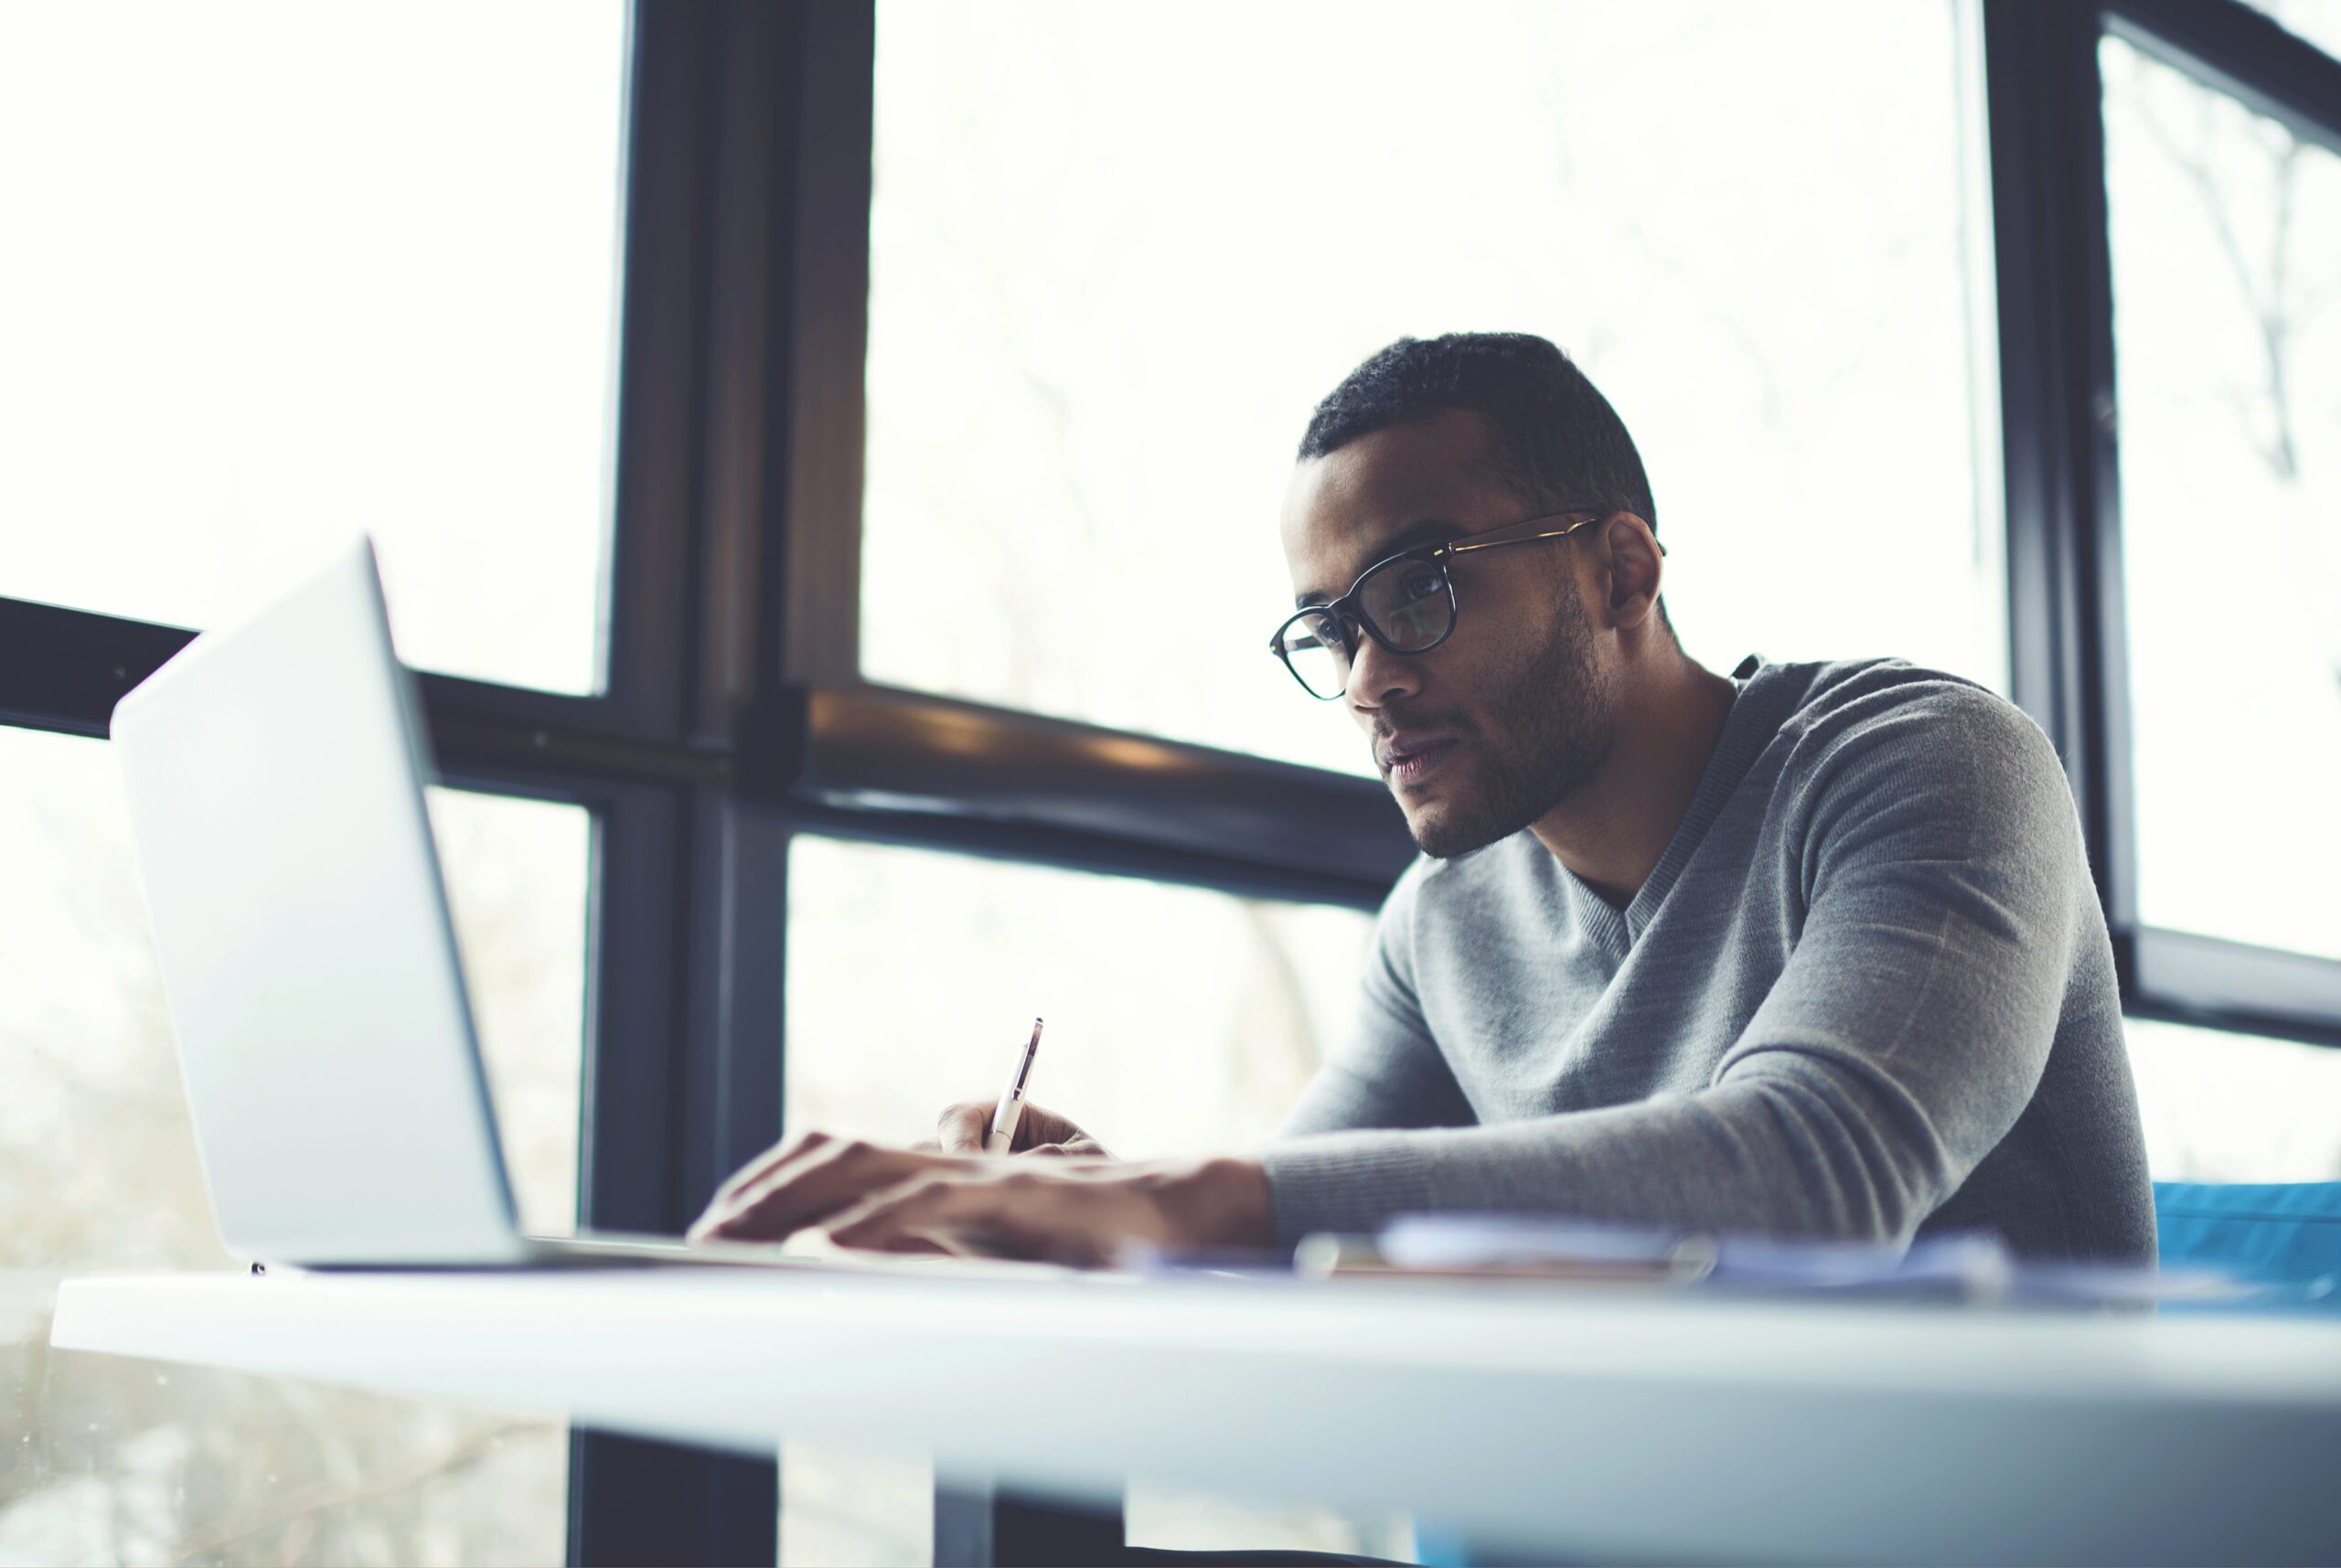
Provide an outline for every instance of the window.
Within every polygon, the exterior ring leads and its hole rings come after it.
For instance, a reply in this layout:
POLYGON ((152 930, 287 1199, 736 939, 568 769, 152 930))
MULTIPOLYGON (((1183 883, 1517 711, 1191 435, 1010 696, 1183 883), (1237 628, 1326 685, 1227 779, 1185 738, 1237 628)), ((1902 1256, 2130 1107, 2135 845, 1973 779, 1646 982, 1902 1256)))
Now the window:
POLYGON ((1725 669, 1753 649, 1778 659, 1896 653, 2002 684, 1997 500, 1977 471, 1952 6, 1476 4, 1445 8, 1435 28, 1396 5, 952 6, 889 0, 879 7, 871 281, 862 670, 871 678, 1343 769, 1369 771, 1352 727, 1303 701, 1263 649, 1289 600, 1276 529, 1286 474, 1312 404, 1360 360, 1397 336, 1496 326, 1541 332, 1573 352, 1618 408, 1642 449, 1670 555, 1669 609, 1693 654, 1725 669))
MULTIPOLYGON (((601 690, 604 619, 627 628, 624 704, 430 686, 449 773, 596 805, 434 791, 431 803, 525 1223, 555 1232, 575 1222, 589 885, 597 854, 612 870, 593 982, 615 1027, 594 1053, 600 1217, 639 1229, 681 1221, 682 1188, 772 1132, 771 1050, 786 1026, 791 1124, 916 1138, 944 1098, 988 1098, 1032 1012, 1050 1018, 1037 1091, 1131 1155, 1258 1140, 1346 1022, 1369 923, 1362 914, 863 842, 896 837, 1129 867, 1194 850, 1231 883, 1370 897, 1372 875, 1268 842, 1319 805, 1346 825, 1357 781, 1281 774, 1266 837, 1145 789, 1146 749, 1060 745, 1040 786, 971 767, 1048 727, 979 713, 885 730, 882 764, 818 798, 772 801, 730 648, 764 650, 786 581, 818 606, 827 567, 861 560, 861 672, 873 681, 1363 773, 1350 727, 1299 697, 1262 646, 1286 603, 1276 513, 1307 411, 1357 360, 1399 334, 1524 326, 1575 352, 1641 440, 1670 549, 1669 606, 1704 662, 1899 653, 2007 687, 2004 591, 2022 597, 2020 683, 2073 765, 2093 839, 2136 848, 2143 892, 2107 857, 2134 1002, 2218 1012, 2154 981, 2174 943, 2239 1022, 2332 1034, 2338 914, 2293 892, 2337 883, 2316 784, 2335 769, 2334 315, 2334 158, 2182 75, 2106 44, 2108 170, 2094 162, 2098 31, 2186 27, 2207 80, 2335 127, 2304 60, 2235 5, 2052 7, 1817 0, 1791 8, 1459 0, 1430 28, 1394 0, 877 6, 875 143, 865 147, 868 10, 426 0, 375 14, 271 0, 169 5, 0 15, 0 189, 12 218, 0 312, 0 594, 200 628, 222 624, 348 528, 375 531, 410 662, 552 693, 601 690), (2111 185, 2126 575, 2101 579, 2087 416, 2099 416, 2096 192, 2111 185), (735 463, 727 431, 847 453, 857 369, 866 377, 865 527, 797 466, 735 463), (622 172, 647 198, 626 239, 637 344, 624 443, 612 431, 622 172), (2206 563, 2243 549, 2266 586, 2205 639, 2206 563), (2002 430, 2025 442, 2013 539, 2058 570, 2003 570, 2002 430), (1972 96, 1987 84, 2004 270, 1992 270, 1972 96), (792 328, 777 358, 738 336, 742 305, 792 328), (2101 589, 2127 598, 2130 647, 2097 644, 2101 589), (617 447, 641 485, 617 517, 604 491, 617 447), (864 216, 870 257, 867 357, 856 332, 864 216), (769 987, 785 884, 788 985, 769 987)), ((560 1425, 263 1379, 46 1352, 55 1279, 92 1267, 219 1267, 102 747, 0 731, 0 1184, 45 1197, 0 1243, 0 1560, 549 1562, 574 1501, 583 1558, 604 1557, 631 1488, 672 1470, 584 1435, 572 1500, 560 1425)), ((2307 1180, 2341 1174, 2332 1051, 2133 1021, 2130 1039, 2156 1176, 2307 1180)), ((925 1456, 789 1450, 784 1562, 917 1562, 926 1551, 925 1456)), ((0 605, 0 714, 90 734, 151 631, 0 605)), ((1153 1546, 1318 1546, 1409 1555, 1396 1522, 1239 1509, 1138 1481, 1130 1533, 1153 1546)), ((2265 0, 2295 35, 2335 49, 2336 0, 2265 0)), ((720 1523, 725 1560, 770 1560, 762 1500, 720 1523)), ((704 1456, 691 1480, 761 1484, 753 1462, 704 1456)))
MULTIPOLYGON (((0 1248, 0 1561, 20 1563, 204 1561, 552 1562, 562 1556, 567 1434, 561 1424, 176 1365, 48 1352, 48 1315, 58 1278, 95 1269, 231 1267, 213 1229, 152 956, 112 753, 101 743, 0 728, 0 1189, 13 1195, 0 1248)), ((558 1230, 573 1222, 589 822, 578 808, 436 791, 432 808, 519 1200, 529 1220, 558 1230)))
POLYGON ((2341 1051, 2133 1019, 2124 1024, 2146 1138, 2149 1168, 2155 1179, 2235 1182, 2341 1181, 2341 1051))
POLYGON ((2341 833, 2333 832, 2334 780, 2341 777, 2341 158, 2111 37, 2102 45, 2120 437, 2120 479, 2137 823, 2139 919, 2146 925, 2341 959, 2341 833))
POLYGON ((0 308, 1 593, 200 629, 221 623, 359 528, 376 534, 409 662, 508 683, 585 693, 599 687, 606 406, 610 399, 625 37, 619 0, 360 7, 238 0, 203 6, 9 7, 0 21, 0 183, 11 217, 0 308))
POLYGON ((2341 0, 2246 0, 2294 34, 2333 54, 2341 55, 2341 0))

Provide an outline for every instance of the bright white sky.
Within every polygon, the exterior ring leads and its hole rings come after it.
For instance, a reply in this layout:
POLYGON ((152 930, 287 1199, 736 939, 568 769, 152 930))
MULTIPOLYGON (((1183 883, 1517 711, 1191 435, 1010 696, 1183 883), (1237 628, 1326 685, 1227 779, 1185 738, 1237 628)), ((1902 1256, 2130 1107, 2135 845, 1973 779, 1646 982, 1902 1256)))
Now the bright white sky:
POLYGON ((283 583, 350 531, 376 531, 402 653, 412 663, 577 692, 596 685, 625 37, 618 0, 404 0, 396 6, 240 0, 235 5, 12 5, 0 21, 0 197, 11 217, 0 278, 0 592, 202 628, 283 583))
POLYGON ((1749 650, 1781 658, 1897 653, 2001 684, 1994 513, 1980 512, 1975 450, 1951 12, 1943 5, 1457 3, 1422 27, 1418 10, 1318 2, 1156 8, 1042 1, 1013 5, 887 5, 880 12, 863 663, 871 676, 1363 772, 1363 746, 1336 709, 1311 707, 1264 650, 1291 599, 1275 532, 1291 454, 1312 404, 1357 362, 1397 336, 1470 328, 1531 329, 1573 351, 1618 407, 1642 449, 1670 555, 1668 603, 1694 654, 1726 670, 1749 650), (1781 91, 1816 59, 1859 61, 1819 92, 1781 91))

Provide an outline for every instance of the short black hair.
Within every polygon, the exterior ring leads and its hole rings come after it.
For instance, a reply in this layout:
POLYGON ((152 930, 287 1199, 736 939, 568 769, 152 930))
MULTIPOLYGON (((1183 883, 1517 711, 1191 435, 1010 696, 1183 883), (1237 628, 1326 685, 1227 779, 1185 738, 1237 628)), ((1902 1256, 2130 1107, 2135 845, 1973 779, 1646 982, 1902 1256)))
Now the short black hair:
POLYGON ((1454 333, 1429 339, 1400 338, 1368 358, 1317 405, 1299 448, 1299 460, 1320 458, 1366 435, 1458 410, 1478 413, 1493 427, 1495 475, 1530 506, 1555 510, 1580 507, 1631 511, 1656 530, 1658 521, 1644 468, 1632 439, 1609 402, 1562 350, 1544 337, 1520 333, 1454 333))

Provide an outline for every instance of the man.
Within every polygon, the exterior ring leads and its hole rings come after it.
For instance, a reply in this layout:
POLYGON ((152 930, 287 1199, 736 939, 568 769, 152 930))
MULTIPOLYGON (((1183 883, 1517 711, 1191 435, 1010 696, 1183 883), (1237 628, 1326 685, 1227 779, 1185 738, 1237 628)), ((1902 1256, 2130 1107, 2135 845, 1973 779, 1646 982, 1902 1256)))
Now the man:
POLYGON ((2063 773, 2046 736, 2006 701, 1965 681, 1891 660, 1782 667, 1750 659, 1726 679, 1683 653, 1661 602, 1664 554, 1640 455, 1612 408, 1560 351, 1537 337, 1493 333, 1398 342, 1359 367, 1314 412, 1285 502, 1282 538, 1298 599, 1274 648, 1311 694, 1342 703, 1363 731, 1422 852, 1383 909, 1355 1036, 1309 1086, 1278 1142, 1262 1155, 1148 1165, 1117 1163, 1064 1118, 1028 1109, 1019 1144, 1025 1159, 978 1154, 988 1104, 953 1107, 935 1149, 897 1150, 807 1134, 754 1161, 720 1191, 694 1233, 765 1239, 819 1225, 846 1245, 1108 1261, 1125 1243, 1271 1245, 1315 1230, 1370 1231, 1395 1214, 1428 1211, 1516 1211, 1707 1230, 1901 1243, 1934 1230, 1991 1228, 2030 1258, 2151 1261, 2154 1215, 2109 944, 2063 773))

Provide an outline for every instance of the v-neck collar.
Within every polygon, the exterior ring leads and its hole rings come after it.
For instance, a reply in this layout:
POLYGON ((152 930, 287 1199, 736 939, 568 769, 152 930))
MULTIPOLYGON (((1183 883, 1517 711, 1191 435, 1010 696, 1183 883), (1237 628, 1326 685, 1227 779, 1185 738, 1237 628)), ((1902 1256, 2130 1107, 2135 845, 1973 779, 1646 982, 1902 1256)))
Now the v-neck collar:
MULTIPOLYGON (((1649 923, 1758 753, 1777 731, 1782 716, 1769 692, 1748 693, 1760 681, 1761 656, 1750 654, 1733 672, 1734 699, 1691 801, 1656 864, 1630 902, 1621 911, 1555 859, 1551 861, 1565 880, 1587 933, 1615 958, 1620 961, 1649 923)), ((1780 694, 1792 699, 1794 692, 1785 687, 1780 694)))

